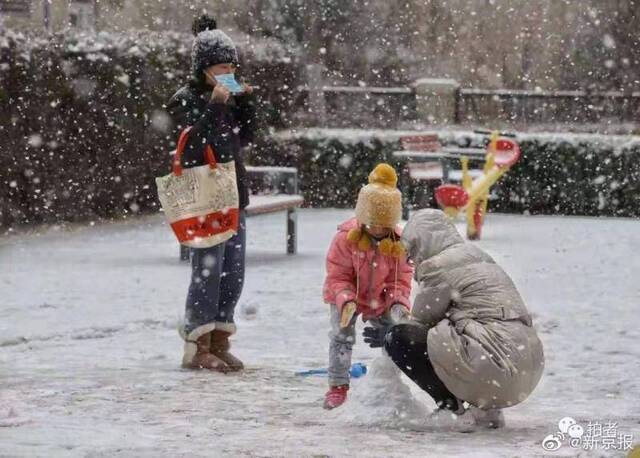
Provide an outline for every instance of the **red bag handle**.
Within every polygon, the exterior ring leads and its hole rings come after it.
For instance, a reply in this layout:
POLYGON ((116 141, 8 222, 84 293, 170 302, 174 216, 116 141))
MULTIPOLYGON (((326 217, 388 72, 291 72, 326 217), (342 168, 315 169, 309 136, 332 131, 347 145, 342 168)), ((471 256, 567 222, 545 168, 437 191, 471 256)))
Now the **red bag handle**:
MULTIPOLYGON (((181 164, 181 158, 188 139, 188 134, 192 127, 186 127, 181 133, 178 142, 174 159, 172 170, 173 174, 179 177, 182 173, 183 168, 181 164)), ((217 160, 216 162, 214 151, 211 145, 207 144, 205 150, 205 155, 208 163, 211 169, 215 169, 217 166, 217 160)))

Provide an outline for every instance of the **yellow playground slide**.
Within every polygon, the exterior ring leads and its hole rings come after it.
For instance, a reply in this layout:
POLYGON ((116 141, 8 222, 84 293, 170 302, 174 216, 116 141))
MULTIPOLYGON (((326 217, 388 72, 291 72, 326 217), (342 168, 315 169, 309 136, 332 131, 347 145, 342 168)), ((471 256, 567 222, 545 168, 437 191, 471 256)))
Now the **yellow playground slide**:
POLYGON ((438 187, 435 193, 437 202, 450 217, 456 217, 461 211, 465 211, 467 222, 467 237, 471 240, 476 240, 480 238, 483 223, 487 208, 490 188, 495 183, 510 170, 520 157, 521 153, 519 146, 515 140, 511 138, 501 137, 498 132, 492 132, 487 147, 483 173, 473 181, 469 173, 467 156, 461 158, 463 177, 461 186, 453 184, 444 184, 438 187))

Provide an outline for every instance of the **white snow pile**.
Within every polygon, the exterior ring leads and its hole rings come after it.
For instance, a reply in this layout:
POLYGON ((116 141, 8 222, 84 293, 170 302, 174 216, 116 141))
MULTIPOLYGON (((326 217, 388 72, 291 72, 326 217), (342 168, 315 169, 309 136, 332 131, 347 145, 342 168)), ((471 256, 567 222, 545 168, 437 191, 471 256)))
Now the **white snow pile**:
POLYGON ((343 407, 335 410, 335 414, 338 419, 352 425, 373 426, 404 430, 425 430, 428 425, 427 420, 430 410, 422 402, 415 398, 407 385, 403 382, 400 371, 388 356, 383 354, 373 361, 367 375, 363 378, 355 382, 349 392, 349 398, 343 407))

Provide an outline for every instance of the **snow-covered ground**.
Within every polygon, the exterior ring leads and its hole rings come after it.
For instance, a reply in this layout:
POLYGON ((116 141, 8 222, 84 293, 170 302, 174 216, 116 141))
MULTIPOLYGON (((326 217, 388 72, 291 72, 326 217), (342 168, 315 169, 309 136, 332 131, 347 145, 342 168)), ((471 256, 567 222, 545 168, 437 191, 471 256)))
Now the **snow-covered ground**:
MULTIPOLYGON (((640 260, 635 252, 640 245, 640 222, 635 220, 490 215, 481 244, 512 275, 529 306, 545 346, 547 368, 539 388, 525 403, 506 411, 507 429, 466 434, 444 432, 425 422, 424 415, 433 405, 422 393, 397 386, 397 376, 377 359, 374 372, 354 382, 350 402, 335 412, 323 412, 321 405, 326 379, 295 377, 296 369, 325 367, 327 350, 327 309, 321 298, 325 251, 338 223, 352 212, 335 210, 303 210, 300 215, 300 254, 291 258, 284 254, 284 215, 278 214, 248 219, 249 241, 246 289, 237 310, 239 330, 233 347, 249 368, 242 374, 229 375, 181 370, 179 366, 182 346, 176 328, 182 311, 190 269, 178 261, 176 244, 160 217, 148 217, 133 221, 7 237, 0 244, 0 456, 461 456, 527 456, 543 454, 541 439, 557 430, 557 421, 569 415, 586 426, 589 421, 618 422, 618 431, 640 439, 640 281, 640 260)), ((379 353, 357 342, 353 360, 372 363, 379 353)), ((565 444, 554 456, 575 456, 579 451, 565 444)))

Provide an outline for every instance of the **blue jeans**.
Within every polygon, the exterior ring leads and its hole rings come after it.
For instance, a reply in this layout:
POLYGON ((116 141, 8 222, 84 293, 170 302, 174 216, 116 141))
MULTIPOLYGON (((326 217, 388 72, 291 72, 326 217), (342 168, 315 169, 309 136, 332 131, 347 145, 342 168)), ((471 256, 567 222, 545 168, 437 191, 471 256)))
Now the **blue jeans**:
POLYGON ((234 322, 234 311, 242 291, 245 273, 246 229, 244 211, 240 211, 240 216, 238 233, 226 242, 209 248, 191 249, 192 275, 187 297, 184 330, 184 338, 189 342, 194 342, 203 335, 216 329, 234 333, 236 329, 234 322))

